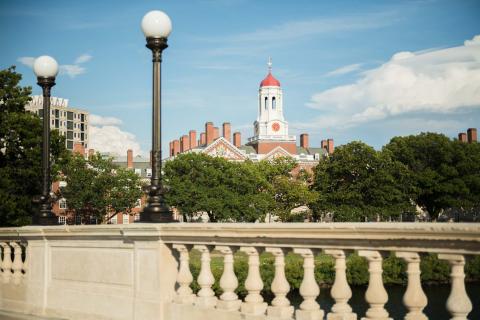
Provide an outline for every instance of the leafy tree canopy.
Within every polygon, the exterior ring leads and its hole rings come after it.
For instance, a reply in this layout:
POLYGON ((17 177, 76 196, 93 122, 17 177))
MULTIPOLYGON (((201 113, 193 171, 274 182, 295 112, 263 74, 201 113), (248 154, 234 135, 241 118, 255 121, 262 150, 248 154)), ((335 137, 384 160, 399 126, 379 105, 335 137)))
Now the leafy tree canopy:
MULTIPOLYGON (((13 66, 0 72, 0 200, 0 226, 19 226, 31 223, 31 217, 37 208, 32 203, 32 199, 41 194, 41 157, 42 125, 41 120, 37 115, 25 111, 25 106, 30 100, 31 88, 19 86, 22 77, 13 66)), ((52 175, 56 173, 58 166, 58 160, 66 156, 65 141, 54 129, 51 136, 52 175)))
POLYGON ((78 154, 72 155, 69 161, 64 162, 62 168, 63 178, 67 183, 66 187, 60 188, 59 195, 67 199, 67 209, 77 215, 82 216, 87 219, 94 218, 104 222, 107 222, 118 213, 130 213, 143 193, 141 189, 142 186, 140 177, 131 170, 125 168, 121 168, 115 165, 110 158, 104 158, 98 153, 87 159, 78 154))
POLYGON ((397 216, 405 212, 414 210, 409 196, 413 191, 409 186, 409 173, 406 167, 401 163, 392 159, 389 153, 376 151, 371 147, 361 142, 355 141, 336 148, 335 153, 321 161, 314 170, 315 176, 312 188, 318 192, 318 200, 314 207, 317 214, 334 213, 335 221, 363 221, 367 219, 372 220, 377 218, 386 219, 397 216))

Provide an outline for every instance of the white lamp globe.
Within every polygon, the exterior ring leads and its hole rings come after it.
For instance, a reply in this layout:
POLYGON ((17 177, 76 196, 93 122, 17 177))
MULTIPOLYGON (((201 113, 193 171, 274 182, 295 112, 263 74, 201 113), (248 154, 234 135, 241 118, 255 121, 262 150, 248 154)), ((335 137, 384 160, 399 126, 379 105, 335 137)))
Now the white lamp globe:
POLYGON ((163 12, 158 10, 154 10, 147 13, 143 18, 141 23, 141 27, 145 37, 160 38, 167 38, 172 30, 172 24, 170 19, 167 14, 163 12))
POLYGON ((58 73, 58 64, 55 59, 49 56, 41 56, 34 60, 33 70, 37 77, 55 77, 58 73))

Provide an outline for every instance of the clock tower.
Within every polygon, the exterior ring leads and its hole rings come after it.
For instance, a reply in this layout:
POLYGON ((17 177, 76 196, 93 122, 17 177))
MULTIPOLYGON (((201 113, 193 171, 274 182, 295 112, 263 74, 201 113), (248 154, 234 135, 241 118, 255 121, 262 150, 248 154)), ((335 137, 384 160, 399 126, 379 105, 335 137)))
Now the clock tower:
POLYGON ((258 153, 264 154, 269 152, 275 148, 280 146, 291 154, 296 154, 296 136, 288 134, 288 122, 284 119, 283 110, 283 93, 279 81, 273 76, 271 71, 272 67, 271 59, 269 59, 268 66, 268 75, 261 81, 259 90, 258 113, 257 119, 254 123, 254 136, 248 139, 248 144, 254 147, 258 153))

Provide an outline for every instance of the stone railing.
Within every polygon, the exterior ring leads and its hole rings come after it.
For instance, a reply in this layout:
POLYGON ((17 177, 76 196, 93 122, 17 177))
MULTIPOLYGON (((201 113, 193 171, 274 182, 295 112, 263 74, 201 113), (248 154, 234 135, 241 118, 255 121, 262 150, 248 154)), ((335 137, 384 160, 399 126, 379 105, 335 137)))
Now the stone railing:
POLYGON ((464 267, 466 257, 480 254, 480 224, 400 223, 243 224, 136 224, 132 225, 31 227, 0 229, 1 265, 0 310, 71 319, 224 319, 324 319, 333 320, 368 319, 391 319, 385 307, 389 295, 382 281, 382 261, 385 253, 393 252, 407 263, 408 282, 403 301, 408 311, 405 319, 427 319, 423 311, 428 302, 421 285, 419 264, 423 253, 436 253, 440 259, 448 261, 451 267, 451 293, 446 302, 435 301, 436 305, 444 304, 454 320, 466 319, 472 307, 464 285, 464 267), (369 266, 369 283, 364 297, 369 306, 365 315, 356 315, 348 302, 352 294, 346 279, 346 256, 354 251, 366 259, 369 266), (336 301, 331 310, 323 310, 317 299, 321 290, 314 276, 315 269, 314 258, 320 252, 332 256, 335 262, 335 278, 330 296, 336 301), (285 256, 289 251, 303 258, 303 278, 299 292, 303 300, 296 311, 287 297, 290 287, 285 275, 285 256), (260 272, 260 254, 265 251, 275 256, 275 272, 271 287, 274 297, 269 306, 261 295, 263 284, 260 272), (244 285, 248 295, 241 301, 235 292, 239 283, 233 267, 236 251, 243 251, 248 258, 248 273, 244 285), (223 293, 217 297, 212 289, 214 280, 210 265, 211 254, 214 249, 223 257, 223 272, 219 284, 223 293), (193 279, 189 263, 190 250, 199 250, 201 258, 200 272, 196 280, 200 289, 195 295, 191 288, 193 279))

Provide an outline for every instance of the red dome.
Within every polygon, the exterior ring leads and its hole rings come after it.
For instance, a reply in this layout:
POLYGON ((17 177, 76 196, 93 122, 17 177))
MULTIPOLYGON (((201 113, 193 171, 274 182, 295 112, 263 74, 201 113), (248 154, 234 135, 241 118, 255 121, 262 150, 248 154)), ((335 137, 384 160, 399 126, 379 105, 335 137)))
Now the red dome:
POLYGON ((276 86, 280 87, 280 83, 277 79, 273 77, 273 76, 269 71, 269 73, 265 79, 260 83, 260 87, 269 86, 276 86))

